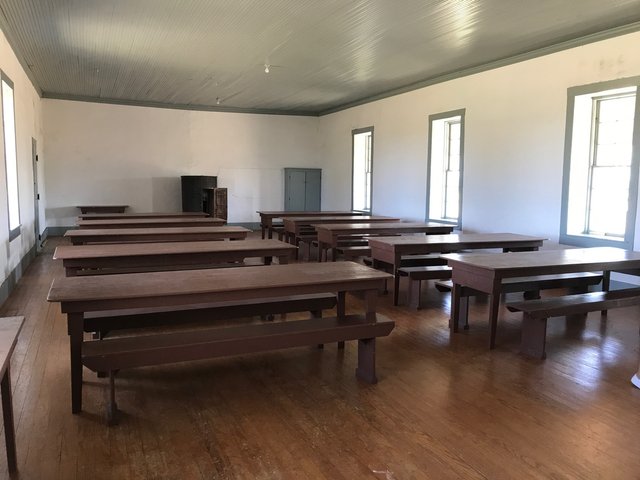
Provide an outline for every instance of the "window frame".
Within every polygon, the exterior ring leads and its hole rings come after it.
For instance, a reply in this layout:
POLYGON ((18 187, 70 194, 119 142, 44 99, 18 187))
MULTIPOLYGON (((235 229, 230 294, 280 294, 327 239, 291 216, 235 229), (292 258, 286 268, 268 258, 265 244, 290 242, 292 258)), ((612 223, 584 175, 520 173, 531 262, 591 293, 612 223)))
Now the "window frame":
POLYGON ((352 146, 351 176, 351 210, 354 211, 371 214, 373 211, 373 179, 374 157, 374 126, 370 126, 351 130, 352 146), (370 132, 371 136, 371 146, 370 150, 371 154, 370 165, 370 172, 371 178, 369 194, 369 210, 354 210, 354 187, 355 165, 355 135, 370 132))
POLYGON ((9 233, 9 242, 21 235, 21 226, 19 194, 19 180, 18 157, 17 124, 15 104, 15 87, 13 81, 6 75, 4 71, 0 70, 0 106, 2 106, 2 122, 4 162, 5 172, 5 181, 7 204, 7 222, 9 233), (12 103, 14 122, 14 133, 13 131, 15 145, 16 155, 15 161, 16 165, 16 186, 18 218, 18 226, 11 230, 10 208, 9 187, 7 155, 7 145, 5 135, 5 118, 3 109, 4 103, 4 99, 1 86, 4 81, 11 89, 13 93, 12 103))
POLYGON ((428 222, 438 222, 454 226, 458 231, 462 229, 463 180, 464 176, 464 154, 465 122, 466 108, 463 108, 429 115, 428 120, 428 134, 427 157, 426 206, 425 220, 428 222), (432 167, 433 122, 457 116, 461 117, 460 118, 459 181, 458 194, 458 217, 457 221, 449 220, 442 218, 431 218, 430 213, 430 203, 432 175, 431 173, 432 167))
MULTIPOLYGON (((638 202, 638 187, 640 171, 640 76, 637 76, 568 88, 567 93, 567 100, 562 187, 560 228, 559 235, 559 242, 563 244, 581 247, 609 246, 632 250, 634 245, 638 202), (569 201, 571 170, 571 161, 573 137, 575 104, 576 97, 587 95, 592 95, 596 98, 598 93, 603 93, 607 91, 627 87, 636 87, 635 109, 632 138, 632 154, 630 170, 628 204, 625 235, 622 239, 610 239, 588 234, 577 235, 568 233, 569 201)), ((594 132, 592 127, 590 134, 590 151, 593 145, 594 132)), ((586 218, 589 213, 585 204, 584 214, 586 218)), ((592 158, 590 152, 589 165, 590 171, 592 158)))

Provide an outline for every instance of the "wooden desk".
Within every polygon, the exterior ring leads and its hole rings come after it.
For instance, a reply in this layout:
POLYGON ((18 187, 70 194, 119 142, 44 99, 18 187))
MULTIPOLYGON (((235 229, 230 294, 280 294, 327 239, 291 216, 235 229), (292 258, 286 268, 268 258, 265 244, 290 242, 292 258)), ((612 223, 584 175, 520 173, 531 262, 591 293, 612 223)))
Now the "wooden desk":
POLYGON ((273 257, 277 257, 280 264, 286 264, 294 255, 296 247, 284 242, 273 240, 248 240, 240 242, 222 242, 218 241, 162 243, 141 243, 65 246, 58 246, 52 258, 62 260, 66 276, 76 276, 80 274, 109 274, 178 269, 196 269, 227 262, 236 262, 252 257, 263 257, 265 264, 271 264, 273 257))
POLYGON ((433 222, 427 223, 377 222, 375 223, 311 224, 316 230, 318 235, 319 249, 319 261, 326 252, 328 261, 328 250, 333 249, 332 260, 335 260, 335 249, 338 245, 338 238, 353 235, 388 235, 402 233, 447 234, 453 232, 453 227, 448 225, 433 222))
POLYGON ((128 207, 128 205, 83 205, 75 207, 80 209, 82 214, 89 213, 123 213, 128 207))
POLYGON ((91 243, 116 243, 139 242, 174 242, 209 241, 230 239, 231 240, 244 240, 250 231, 244 227, 222 226, 220 227, 185 227, 151 228, 111 229, 92 229, 68 230, 64 236, 70 239, 72 245, 79 245, 91 243))
POLYGON ((17 470, 17 462, 16 453, 12 398, 10 374, 10 360, 17 341, 17 338, 24 322, 24 317, 20 316, 12 317, 0 318, 0 375, 2 379, 0 385, 0 389, 2 397, 2 406, 8 469, 11 474, 17 470))
POLYGON ((490 298, 490 348, 494 348, 502 279, 507 278, 540 275, 548 275, 577 272, 601 271, 605 274, 604 288, 608 288, 609 271, 640 268, 640 253, 611 247, 598 247, 596 248, 587 248, 530 252, 516 252, 505 254, 449 254, 444 256, 452 268, 452 278, 453 284, 451 308, 451 332, 457 332, 460 318, 460 290, 463 285, 488 294, 490 298))
MULTIPOLYGON (((352 262, 336 262, 338 263, 272 265, 268 266, 161 272, 79 277, 64 277, 54 279, 47 297, 48 301, 61 303, 62 312, 67 314, 68 330, 70 337, 72 412, 77 414, 82 408, 82 352, 84 316, 86 312, 137 308, 166 307, 229 301, 235 301, 302 294, 338 292, 338 318, 345 317, 345 292, 360 291, 364 293, 366 320, 376 323, 376 302, 379 290, 390 275, 352 262)), ((366 379, 375 380, 374 359, 375 352, 373 343, 366 351, 371 362, 370 370, 356 373, 366 379)))
POLYGON ((350 211, 256 211, 260 216, 260 221, 263 240, 268 231, 268 238, 272 238, 273 232, 273 218, 302 216, 307 217, 313 217, 330 215, 333 216, 358 216, 363 214, 362 212, 350 211))
POLYGON ((393 266, 394 280, 394 305, 398 304, 399 277, 397 271, 401 264, 402 255, 421 255, 435 253, 446 253, 469 249, 484 249, 499 248, 505 251, 530 250, 536 250, 542 245, 545 238, 528 236, 509 233, 488 233, 486 234, 460 234, 413 236, 379 237, 368 239, 372 251, 371 255, 374 261, 387 263, 393 266))
POLYGON ((131 228, 150 228, 173 227, 191 227, 214 226, 223 226, 226 222, 222 219, 208 217, 206 218, 196 217, 194 218, 133 218, 129 219, 125 218, 97 220, 78 220, 77 224, 80 229, 105 229, 114 228, 118 229, 131 228))
POLYGON ((145 213, 139 212, 133 213, 84 213, 78 216, 78 219, 85 220, 125 219, 144 218, 186 218, 209 217, 209 214, 205 212, 166 212, 168 213, 152 212, 145 213))
POLYGON ((400 219, 396 218, 381 216, 329 216, 307 217, 282 217, 285 233, 285 240, 292 244, 296 244, 299 237, 304 230, 312 229, 311 225, 328 224, 339 224, 337 223, 347 224, 360 223, 399 222, 400 219))

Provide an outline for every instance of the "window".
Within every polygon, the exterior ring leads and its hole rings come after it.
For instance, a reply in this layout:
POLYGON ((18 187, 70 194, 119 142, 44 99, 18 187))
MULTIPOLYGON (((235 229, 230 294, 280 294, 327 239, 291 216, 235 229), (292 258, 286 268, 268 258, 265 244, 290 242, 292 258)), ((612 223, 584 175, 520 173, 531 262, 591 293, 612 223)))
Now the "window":
POLYGON ((352 210, 371 213, 372 191, 372 168, 373 146, 373 126, 368 128, 353 130, 352 133, 353 149, 352 190, 352 210))
POLYGON ((562 243, 583 246, 609 245, 632 249, 636 212, 638 176, 638 154, 633 152, 634 137, 637 141, 640 131, 638 127, 638 79, 609 82, 593 86, 569 88, 561 231, 560 239, 562 243))
POLYGON ((8 200, 9 234, 9 240, 16 238, 20 233, 20 224, 18 194, 17 159, 16 142, 16 132, 14 102, 14 91, 13 84, 10 79, 1 72, 1 86, 2 108, 3 130, 5 162, 8 200))
POLYGON ((429 134, 427 186, 428 193, 427 208, 427 219, 451 224, 461 228, 462 176, 464 132, 464 120, 465 110, 458 110, 429 116, 429 134))

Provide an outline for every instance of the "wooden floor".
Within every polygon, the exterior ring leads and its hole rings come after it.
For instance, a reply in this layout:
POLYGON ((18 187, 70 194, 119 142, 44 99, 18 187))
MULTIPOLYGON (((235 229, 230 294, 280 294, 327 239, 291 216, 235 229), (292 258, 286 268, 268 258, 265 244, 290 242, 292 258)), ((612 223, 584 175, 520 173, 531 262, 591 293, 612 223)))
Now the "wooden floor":
MULTIPOLYGON (((550 322, 547 360, 539 363, 518 356, 519 315, 502 311, 496 351, 487 351, 488 330, 486 302, 472 305, 470 331, 450 337, 447 325, 449 306, 447 295, 427 287, 424 300, 426 308, 419 313, 392 307, 390 294, 381 299, 381 311, 398 322, 392 336, 378 340, 378 385, 369 386, 355 379, 356 347, 349 344, 343 353, 330 344, 322 351, 312 347, 246 356, 123 371, 118 377, 118 402, 123 414, 119 426, 108 428, 103 420, 105 381, 85 370, 84 413, 71 415, 67 324, 58 304, 48 304, 45 299, 52 278, 62 275, 62 267, 50 258, 57 239, 53 239, 29 268, 0 314, 27 316, 12 362, 19 470, 21 479, 351 479, 640 479, 640 391, 631 385, 630 378, 637 369, 639 356, 639 308, 611 311, 605 324, 598 314, 590 314, 584 327, 566 324, 562 318, 550 322)), ((0 478, 8 478, 5 456, 0 451, 0 478)), ((361 307, 358 299, 348 298, 351 309, 361 307)))

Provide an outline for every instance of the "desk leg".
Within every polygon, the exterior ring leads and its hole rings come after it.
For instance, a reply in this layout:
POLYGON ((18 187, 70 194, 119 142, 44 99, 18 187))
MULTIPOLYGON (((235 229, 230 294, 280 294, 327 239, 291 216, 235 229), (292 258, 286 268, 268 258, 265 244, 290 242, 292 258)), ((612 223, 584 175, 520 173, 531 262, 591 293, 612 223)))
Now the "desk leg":
POLYGON ((71 383, 72 409, 72 413, 80 413, 82 409, 82 361, 81 357, 82 353, 83 329, 83 313, 68 313, 67 315, 70 340, 71 383))
MULTIPOLYGON (((346 308, 345 304, 346 296, 346 292, 341 291, 338 292, 337 305, 337 318, 344 318, 346 313, 346 308)), ((345 345, 345 341, 341 341, 337 343, 339 349, 344 349, 345 345)))
MULTIPOLYGON (((606 292, 607 291, 609 291, 610 287, 610 279, 611 271, 603 271, 602 290, 606 292)), ((606 316, 608 312, 607 310, 602 310, 600 315, 606 316)))
POLYGON ((3 420, 4 424, 8 471, 12 473, 17 471, 17 461, 15 439, 15 434, 13 414, 12 397, 10 375, 10 368, 8 365, 0 385, 2 400, 3 420))
POLYGON ((496 339, 497 323, 499 310, 500 300, 500 291, 495 291, 489 296, 490 300, 490 333, 489 348, 494 350, 496 339))
POLYGON ((399 293, 399 286, 400 282, 398 270, 398 267, 394 266, 394 287, 393 300, 393 304, 394 306, 398 306, 399 293))
POLYGON ((450 332, 453 333, 457 333, 459 330, 459 323, 461 315, 461 304, 460 306, 461 298, 461 285, 454 282, 453 287, 451 293, 451 309, 450 332))
MULTIPOLYGON (((361 339, 358 342, 358 365, 356 369, 356 377, 368 383, 373 384, 377 383, 377 379, 375 371, 375 338, 361 339)), ((367 321, 376 322, 376 306, 378 293, 377 290, 369 290, 365 292, 365 306, 367 321)))
POLYGON ((261 238, 264 239, 265 239, 266 235, 266 227, 263 225, 261 225, 261 238))

